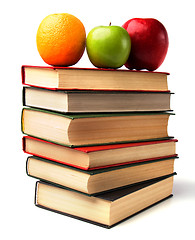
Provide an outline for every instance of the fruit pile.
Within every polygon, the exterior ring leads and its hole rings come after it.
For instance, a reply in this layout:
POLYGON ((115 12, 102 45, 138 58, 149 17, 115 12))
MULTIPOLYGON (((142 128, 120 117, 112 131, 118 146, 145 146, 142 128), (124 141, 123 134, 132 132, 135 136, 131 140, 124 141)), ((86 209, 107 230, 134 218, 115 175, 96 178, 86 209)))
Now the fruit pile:
POLYGON ((85 48, 86 48, 89 59, 94 66, 100 68, 119 68, 124 65, 129 69, 134 69, 138 70, 145 69, 152 71, 156 70, 163 62, 166 56, 169 42, 167 32, 162 23, 155 19, 151 18, 134 18, 129 20, 121 26, 99 26, 92 29, 86 37, 86 33, 84 25, 79 19, 72 15, 67 13, 60 14, 52 14, 43 19, 37 31, 37 48, 41 57, 47 64, 55 66, 71 66, 77 63, 83 55, 85 48))

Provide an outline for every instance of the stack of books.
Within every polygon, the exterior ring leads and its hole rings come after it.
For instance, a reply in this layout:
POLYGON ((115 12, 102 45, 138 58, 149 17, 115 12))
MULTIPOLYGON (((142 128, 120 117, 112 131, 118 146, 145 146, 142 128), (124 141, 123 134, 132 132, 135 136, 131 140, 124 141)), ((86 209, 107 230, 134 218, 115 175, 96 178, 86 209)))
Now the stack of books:
POLYGON ((22 66, 23 96, 22 124, 23 140, 23 151, 28 154, 26 169, 29 176, 39 179, 36 185, 35 202, 36 206, 109 228, 151 206, 172 196, 173 178, 175 174, 174 169, 174 161, 177 157, 175 148, 177 140, 167 134, 169 116, 173 114, 170 108, 171 93, 168 89, 167 77, 168 73, 141 71, 119 70, 54 67, 22 66))

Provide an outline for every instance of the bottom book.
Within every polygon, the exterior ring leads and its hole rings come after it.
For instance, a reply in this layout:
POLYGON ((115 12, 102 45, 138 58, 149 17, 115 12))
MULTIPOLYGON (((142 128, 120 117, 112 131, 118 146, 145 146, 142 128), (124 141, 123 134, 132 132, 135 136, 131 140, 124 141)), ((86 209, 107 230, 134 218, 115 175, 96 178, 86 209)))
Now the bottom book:
POLYGON ((103 227, 110 228, 149 207, 166 199, 172 195, 173 181, 173 176, 177 173, 174 173, 169 175, 129 186, 117 190, 99 194, 95 196, 89 196, 83 193, 76 192, 77 191, 59 187, 46 183, 40 181, 36 183, 35 200, 35 205, 39 207, 59 213, 101 226, 103 227))

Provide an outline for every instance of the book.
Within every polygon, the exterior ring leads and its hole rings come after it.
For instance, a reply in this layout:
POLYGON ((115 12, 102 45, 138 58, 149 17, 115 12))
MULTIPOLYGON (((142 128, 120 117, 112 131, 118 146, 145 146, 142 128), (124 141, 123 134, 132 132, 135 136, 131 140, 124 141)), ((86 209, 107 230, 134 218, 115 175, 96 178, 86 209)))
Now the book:
POLYGON ((60 89, 71 90, 75 89, 86 90, 133 90, 158 91, 168 91, 168 87, 167 78, 168 73, 160 72, 141 71, 117 69, 118 70, 110 69, 86 68, 62 67, 52 67, 31 66, 23 65, 22 68, 22 83, 25 85, 54 89, 60 89))
POLYGON ((148 181, 107 193, 100 194, 91 197, 69 189, 59 187, 41 182, 36 182, 35 201, 35 206, 45 209, 71 217, 106 228, 111 228, 137 214, 172 196, 173 180, 175 173, 171 175, 148 181))
POLYGON ((80 169, 67 165, 51 161, 47 159, 34 156, 30 156, 27 158, 26 169, 27 175, 42 180, 55 184, 73 189, 91 195, 101 192, 104 192, 109 190, 118 188, 132 184, 167 175, 172 174, 174 169, 174 160, 178 157, 173 157, 155 160, 129 164, 118 166, 112 167, 93 170, 84 170, 80 169))
POLYGON ((98 144, 122 142, 133 141, 137 141, 153 139, 165 138, 169 137, 167 132, 168 120, 171 113, 166 112, 138 113, 107 113, 73 114, 66 114, 33 108, 24 108, 22 111, 22 132, 27 135, 28 135, 60 144, 71 146, 94 145, 98 144))
POLYGON ((103 145, 72 148, 39 139, 28 136, 23 136, 23 152, 30 154, 68 165, 87 170, 102 168, 136 162, 143 161, 149 161, 153 160, 172 156, 176 156, 176 139, 172 139, 160 141, 153 141, 134 143, 119 144, 107 145, 103 145))
POLYGON ((73 90, 75 91, 51 90, 41 88, 25 87, 23 89, 23 105, 33 107, 62 112, 70 113, 81 112, 103 112, 138 111, 166 111, 170 110, 170 102, 171 92, 152 92, 118 91, 81 91, 73 90))

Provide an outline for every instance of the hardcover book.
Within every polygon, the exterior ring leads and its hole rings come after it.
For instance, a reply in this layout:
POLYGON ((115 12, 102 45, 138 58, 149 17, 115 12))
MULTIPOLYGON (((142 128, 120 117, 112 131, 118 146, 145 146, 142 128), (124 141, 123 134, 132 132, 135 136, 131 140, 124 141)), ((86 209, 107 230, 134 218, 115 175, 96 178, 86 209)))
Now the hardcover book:
POLYGON ((110 228, 136 214, 154 205, 171 196, 172 196, 173 178, 174 173, 170 175, 153 180, 148 181, 107 193, 99 194, 95 196, 88 196, 72 190, 64 188, 60 188, 56 186, 41 182, 37 182, 35 194, 35 205, 42 208, 55 212, 91 223, 96 224, 103 227, 110 228))
POLYGON ((142 161, 149 161, 153 160, 172 156, 176 156, 176 139, 172 139, 160 141, 153 141, 134 143, 119 144, 107 145, 103 145, 83 147, 72 147, 72 148, 39 139, 28 136, 23 136, 23 148, 24 152, 30 154, 47 159, 79 168, 89 170, 131 163, 142 161))
POLYGON ((169 117, 172 113, 165 112, 139 113, 117 113, 91 114, 65 114, 33 108, 24 108, 22 112, 22 132, 25 134, 42 139, 60 144, 71 146, 94 145, 99 144, 135 141, 144 141, 152 139, 167 138, 169 137, 167 131, 168 121, 169 117))
POLYGON ((125 111, 123 112, 132 111, 166 111, 170 110, 170 102, 171 92, 147 92, 139 91, 141 92, 129 91, 75 91, 50 90, 41 88, 25 87, 23 89, 23 105, 33 107, 62 112, 68 113, 83 112, 116 112, 125 111))
POLYGON ((109 190, 118 188, 139 182, 145 181, 151 179, 171 174, 174 172, 174 161, 176 157, 172 157, 168 158, 142 162, 129 164, 118 166, 93 170, 88 171, 76 168, 70 166, 34 156, 27 157, 27 166, 26 164, 27 173, 29 176, 55 184, 73 189, 91 195, 101 192, 104 192, 109 190))
POLYGON ((167 77, 168 73, 155 72, 145 71, 125 70, 119 69, 116 70, 112 69, 84 68, 64 67, 51 67, 31 66, 24 65, 22 68, 22 83, 26 85, 53 89, 76 90, 74 89, 85 90, 121 90, 125 91, 129 90, 154 91, 168 91, 167 77))

